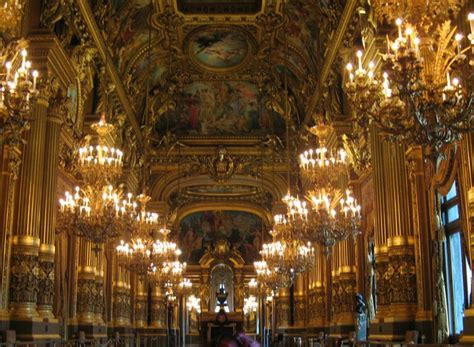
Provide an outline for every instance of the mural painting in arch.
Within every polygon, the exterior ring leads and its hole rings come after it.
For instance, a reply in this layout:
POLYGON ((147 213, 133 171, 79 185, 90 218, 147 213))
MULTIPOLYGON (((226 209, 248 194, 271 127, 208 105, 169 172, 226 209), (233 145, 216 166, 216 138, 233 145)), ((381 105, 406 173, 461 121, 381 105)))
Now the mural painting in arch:
POLYGON ((177 107, 167 115, 160 118, 156 126, 159 133, 163 133, 168 129, 179 135, 208 135, 212 136, 231 135, 255 136, 273 133, 282 134, 285 125, 283 119, 273 112, 265 109, 259 105, 258 90, 256 85, 247 82, 225 81, 217 82, 194 82, 185 86, 177 98, 177 107))
POLYGON ((233 249, 239 252, 247 264, 251 264, 258 259, 262 241, 262 222, 260 217, 252 213, 240 211, 204 211, 190 214, 183 218, 180 223, 180 231, 178 237, 178 241, 183 251, 182 260, 190 264, 197 264, 208 248, 212 250, 217 240, 227 240, 233 249))

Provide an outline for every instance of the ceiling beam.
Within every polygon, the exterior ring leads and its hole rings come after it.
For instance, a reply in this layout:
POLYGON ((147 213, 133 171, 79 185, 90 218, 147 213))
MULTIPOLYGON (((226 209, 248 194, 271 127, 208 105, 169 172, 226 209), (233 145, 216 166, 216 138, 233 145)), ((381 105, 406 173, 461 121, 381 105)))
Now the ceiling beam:
POLYGON ((137 140, 140 146, 143 146, 142 134, 133 109, 119 74, 113 62, 111 55, 110 55, 100 29, 95 20, 93 13, 87 0, 75 0, 79 9, 96 46, 103 62, 106 67, 107 74, 115 86, 117 94, 128 119, 136 135, 137 140))
POLYGON ((306 110, 305 122, 308 123, 311 119, 320 100, 322 93, 323 86, 324 86, 331 70, 333 64, 335 60, 349 24, 352 18, 355 9, 359 1, 357 0, 347 0, 337 28, 332 39, 331 38, 332 43, 327 52, 319 78, 318 84, 314 94, 312 96, 306 110))

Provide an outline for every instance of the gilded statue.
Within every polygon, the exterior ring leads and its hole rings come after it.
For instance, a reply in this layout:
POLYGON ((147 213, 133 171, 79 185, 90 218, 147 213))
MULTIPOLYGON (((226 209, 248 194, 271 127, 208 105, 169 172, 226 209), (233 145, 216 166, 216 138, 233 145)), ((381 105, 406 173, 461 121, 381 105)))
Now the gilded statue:
POLYGON ((234 173, 236 167, 236 163, 233 157, 228 154, 226 148, 219 146, 217 149, 217 153, 215 157, 211 158, 208 158, 208 168, 210 177, 219 182, 229 179, 234 173))

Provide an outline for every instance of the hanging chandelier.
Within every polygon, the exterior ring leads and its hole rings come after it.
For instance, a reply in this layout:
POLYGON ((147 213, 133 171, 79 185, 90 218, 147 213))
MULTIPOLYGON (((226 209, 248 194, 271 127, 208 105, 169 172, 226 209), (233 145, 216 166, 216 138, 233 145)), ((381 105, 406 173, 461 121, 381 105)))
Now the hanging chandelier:
POLYGON ((168 288, 177 289, 183 278, 183 275, 187 265, 185 262, 181 262, 179 258, 182 253, 180 249, 176 248, 172 256, 168 259, 160 263, 153 264, 149 273, 149 277, 152 283, 165 289, 168 288))
POLYGON ((325 255, 329 255, 335 243, 346 240, 349 237, 355 237, 360 234, 361 226, 361 207, 352 195, 349 190, 346 189, 345 198, 339 190, 333 194, 329 194, 323 189, 308 192, 308 198, 311 204, 312 210, 309 216, 311 226, 304 238, 320 245, 325 255))
MULTIPOLYGON (((32 106, 36 100, 39 93, 37 87, 38 71, 31 69, 31 62, 26 60, 27 52, 26 48, 22 48, 14 55, 12 60, 5 63, 4 68, 0 73, 0 145, 7 145, 9 148, 9 164, 13 177, 16 178, 19 164, 21 160, 21 147, 24 142, 22 135, 24 131, 28 130, 29 124, 27 118, 32 106), (21 65, 19 62, 18 56, 21 56, 21 65)), ((0 22, 5 19, 2 14, 5 8, 0 13, 0 22)), ((21 42, 17 46, 22 47, 21 42)), ((6 5, 10 4, 7 1, 6 5)))
POLYGON ((194 295, 190 295, 187 300, 186 305, 188 311, 196 311, 197 313, 201 313, 201 299, 197 297, 194 295))
POLYGON ((155 249, 160 249, 160 245, 157 245, 153 235, 158 230, 158 214, 146 211, 146 204, 151 198, 141 193, 137 198, 140 205, 140 211, 133 221, 131 234, 129 242, 122 240, 116 248, 117 258, 119 265, 123 266, 132 272, 140 276, 145 276, 150 269, 155 257, 155 249))
POLYGON ((291 285, 291 281, 290 276, 285 276, 287 275, 281 273, 274 268, 270 268, 267 263, 268 262, 264 261, 258 261, 254 262, 254 266, 257 276, 257 283, 261 284, 266 288, 275 291, 281 288, 286 288, 291 285))
POLYGON ((275 221, 274 228, 271 232, 272 238, 272 242, 263 244, 260 253, 263 261, 265 261, 271 271, 275 271, 278 274, 283 276, 280 280, 287 278, 291 285, 296 275, 304 272, 314 264, 314 249, 310 242, 304 242, 302 238, 294 232, 294 228, 290 222, 292 219, 282 215, 275 215, 275 221))
MULTIPOLYGON (((445 145, 458 141, 464 132, 470 132, 473 128, 474 44, 474 13, 470 13, 468 17, 471 27, 471 33, 467 45, 463 45, 464 38, 448 20, 442 22, 443 14, 447 15, 447 10, 441 6, 439 15, 428 11, 419 1, 414 1, 420 5, 419 11, 411 16, 413 23, 405 22, 398 17, 395 22, 398 30, 398 37, 392 40, 388 39, 386 53, 382 55, 382 65, 379 74, 375 70, 375 62, 370 62, 366 69, 363 65, 363 51, 357 51, 357 67, 347 63, 349 79, 346 85, 346 91, 353 107, 355 120, 366 128, 371 121, 381 129, 383 135, 408 145, 422 146, 432 159, 436 159, 442 152, 445 145)), ((391 8, 395 14, 398 7, 395 3, 387 3, 382 9, 376 7, 387 19, 392 19, 393 15, 387 16, 391 8)))
POLYGON ((115 240, 122 235, 129 235, 133 229, 137 214, 137 205, 130 192, 123 200, 123 192, 113 187, 112 183, 121 174, 123 153, 119 150, 105 146, 105 136, 114 130, 113 125, 106 123, 104 114, 98 123, 91 126, 98 136, 98 146, 87 145, 79 149, 79 162, 78 169, 83 179, 85 184, 82 188, 77 186, 74 193, 66 192, 64 198, 60 199, 60 213, 58 217, 58 229, 68 231, 85 238, 96 244, 101 244, 115 240))
POLYGON ((95 186, 102 186, 116 181, 122 173, 123 161, 123 152, 118 149, 106 145, 107 136, 114 132, 114 126, 106 122, 104 113, 102 114, 99 122, 91 125, 91 129, 96 132, 98 144, 94 146, 90 144, 90 139, 86 137, 86 144, 79 148, 79 170, 85 182, 95 186))
POLYGON ((334 152, 326 147, 327 140, 332 129, 332 127, 321 122, 308 130, 318 138, 319 146, 316 148, 311 148, 306 150, 300 154, 300 166, 302 174, 311 182, 314 187, 333 187, 337 186, 341 179, 347 178, 349 173, 349 168, 346 153, 342 148, 334 152))
POLYGON ((23 6, 24 0, 2 0, 0 3, 0 31, 5 32, 10 30, 16 28, 21 20, 23 12, 23 6))

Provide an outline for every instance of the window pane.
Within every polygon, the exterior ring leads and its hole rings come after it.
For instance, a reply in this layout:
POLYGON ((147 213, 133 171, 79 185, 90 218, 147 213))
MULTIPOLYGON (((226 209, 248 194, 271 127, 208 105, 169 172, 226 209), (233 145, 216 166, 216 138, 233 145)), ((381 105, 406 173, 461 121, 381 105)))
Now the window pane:
POLYGON ((463 262, 461 244, 460 233, 450 234, 450 240, 449 244, 450 246, 451 266, 453 297, 454 318, 454 322, 455 334, 461 333, 463 329, 464 303, 464 289, 463 266, 463 262))
POLYGON ((448 221, 446 222, 450 223, 459 219, 459 210, 458 205, 453 205, 455 206, 450 207, 447 212, 448 217, 448 221))
POLYGON ((468 305, 471 306, 472 304, 472 271, 469 263, 469 259, 467 257, 465 258, 467 273, 466 279, 467 287, 467 291, 468 305))
POLYGON ((457 196, 457 194, 456 181, 454 181, 453 185, 452 185, 450 190, 446 196, 446 200, 450 200, 457 196))

